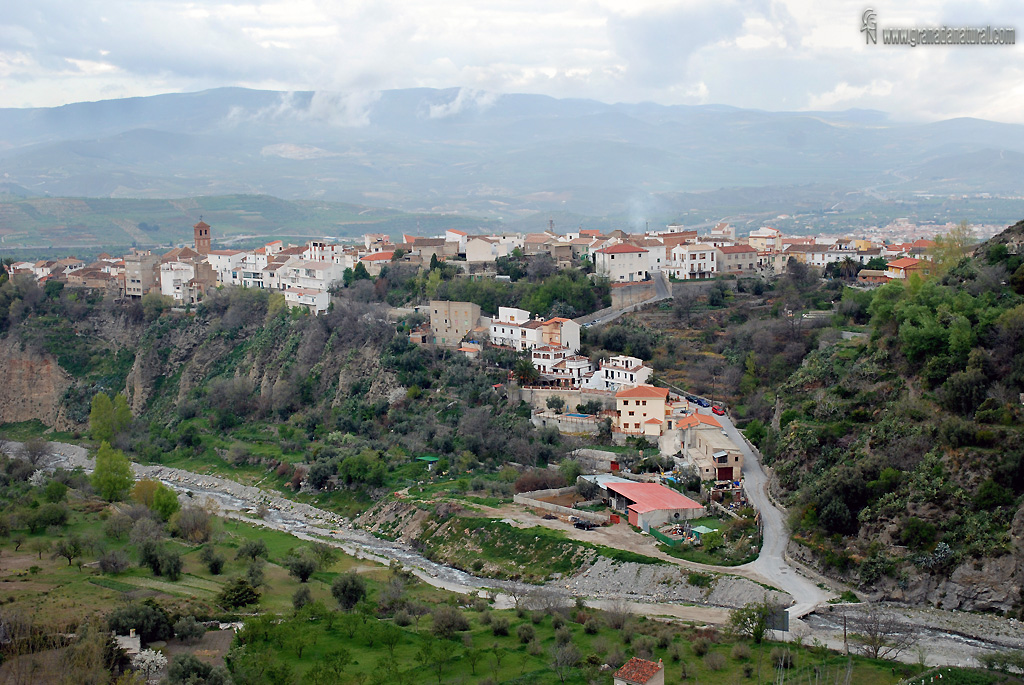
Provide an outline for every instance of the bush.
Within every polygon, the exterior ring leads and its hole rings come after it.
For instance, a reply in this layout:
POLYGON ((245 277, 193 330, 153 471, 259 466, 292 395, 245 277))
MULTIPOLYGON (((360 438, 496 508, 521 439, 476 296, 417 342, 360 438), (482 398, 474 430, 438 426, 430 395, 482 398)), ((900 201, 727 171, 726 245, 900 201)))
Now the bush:
POLYGON ((584 632, 589 635, 593 635, 597 634, 600 630, 601 625, 599 620, 595 618, 589 618, 584 624, 584 632))
POLYGON ((705 638, 698 638, 692 642, 692 650, 695 655, 699 657, 702 657, 709 653, 711 642, 705 638))
POLYGON ((179 552, 168 550, 162 550, 158 556, 159 572, 153 571, 157 575, 161 575, 165 576, 172 581, 176 581, 180 579, 181 574, 183 567, 183 563, 179 552))
POLYGON ((317 565, 315 561, 306 557, 301 556, 299 557, 292 557, 287 560, 285 564, 289 570, 289 574, 298 579, 300 583, 306 583, 311 576, 316 571, 317 565))
POLYGON ((567 627, 562 627, 555 631, 555 639, 556 645, 560 646, 568 644, 572 641, 572 631, 567 627))
POLYGON ((216 668, 201 661, 192 654, 180 654, 173 657, 168 668, 166 682, 172 685, 195 685, 199 684, 206 685, 224 685, 230 681, 224 668, 216 668))
POLYGON ((496 617, 491 624, 491 631, 494 636, 508 636, 509 632, 509 620, 505 617, 496 617))
POLYGON ((193 543, 202 543, 208 541, 212 533, 212 521, 208 512, 200 507, 194 506, 188 506, 183 508, 171 517, 171 529, 173 534, 193 543))
POLYGON ((522 624, 517 627, 516 632, 517 636, 521 643, 528 644, 534 640, 536 632, 532 625, 526 624, 522 624))
POLYGON ((296 590, 292 597, 292 604, 295 611, 298 611, 312 602, 311 593, 308 586, 303 585, 296 590))
POLYGON ((720 671, 726 666, 726 658, 721 654, 717 652, 708 653, 704 658, 704 664, 710 671, 720 671))
POLYGON ((486 611, 482 612, 479 620, 482 626, 489 626, 493 619, 493 614, 488 610, 484 610, 486 611))
POLYGON ((403 609, 396 612, 394 616, 394 623, 401 627, 406 627, 412 624, 412 619, 409 613, 404 609, 403 609))
POLYGON ((746 660, 751 658, 751 650, 746 644, 738 643, 732 648, 731 655, 734 660, 746 660))
POLYGON ((261 539, 249 540, 242 544, 236 552, 235 560, 248 559, 253 562, 256 558, 261 557, 265 559, 269 557, 269 553, 265 542, 261 539))
POLYGON ((217 598, 217 603, 221 606, 227 609, 235 609, 257 604, 260 599, 260 593, 245 578, 236 578, 226 585, 217 598))
POLYGON ((159 640, 167 640, 174 634, 166 612, 150 600, 141 604, 126 606, 115 610, 107 615, 108 628, 116 634, 123 635, 128 635, 132 629, 136 631, 143 643, 147 643, 159 640))
POLYGON ((785 669, 793 668, 794 661, 792 652, 789 649, 776 647, 772 649, 770 655, 770 661, 774 668, 785 669))
POLYGON ((367 592, 364 580, 354 572, 350 572, 336 577, 332 583, 331 590, 332 595, 344 611, 349 611, 355 607, 359 602, 365 598, 367 592))
POLYGON ((173 627, 175 635, 178 639, 187 644, 196 644, 201 640, 207 629, 201 623, 197 622, 194 616, 186 616, 175 622, 173 627))
POLYGON ((101 555, 98 561, 99 567, 102 573, 111 574, 118 574, 128 569, 132 565, 126 553, 121 550, 112 550, 101 555))
POLYGON ((222 572, 225 561, 224 557, 216 553, 214 549, 210 547, 204 547, 200 555, 201 561, 206 565, 209 572, 213 575, 218 575, 222 572))
MULTIPOLYGON (((470 630, 469 621, 463 613, 454 607, 442 605, 436 608, 432 614, 432 631, 434 635, 443 638, 451 638, 457 632, 470 630)), ((506 622, 506 635, 507 633, 507 620, 506 622)))

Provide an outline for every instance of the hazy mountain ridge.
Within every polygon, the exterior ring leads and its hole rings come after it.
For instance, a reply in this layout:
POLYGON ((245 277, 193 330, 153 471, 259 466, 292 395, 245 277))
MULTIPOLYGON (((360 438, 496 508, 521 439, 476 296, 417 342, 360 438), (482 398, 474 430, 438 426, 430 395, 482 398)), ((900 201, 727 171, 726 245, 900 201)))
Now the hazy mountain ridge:
POLYGON ((733 186, 778 186, 821 183, 852 189, 874 186, 932 192, 1006 192, 1024 175, 1024 127, 964 118, 927 124, 898 123, 877 112, 768 112, 716 106, 665 106, 648 103, 616 104, 533 95, 496 95, 461 89, 410 89, 368 93, 284 93, 226 88, 202 92, 75 104, 50 109, 0 109, 0 173, 4 181, 37 194, 136 197, 254 193, 370 204, 380 197, 402 210, 449 209, 507 218, 519 211, 568 211, 588 215, 627 214, 636 197, 710 190, 733 186), (966 156, 988 149, 1003 162, 994 169, 982 164, 960 164, 966 156), (264 152, 280 145, 316 148, 316 154, 289 156, 264 152), (530 194, 551 191, 559 198, 545 201, 530 194))

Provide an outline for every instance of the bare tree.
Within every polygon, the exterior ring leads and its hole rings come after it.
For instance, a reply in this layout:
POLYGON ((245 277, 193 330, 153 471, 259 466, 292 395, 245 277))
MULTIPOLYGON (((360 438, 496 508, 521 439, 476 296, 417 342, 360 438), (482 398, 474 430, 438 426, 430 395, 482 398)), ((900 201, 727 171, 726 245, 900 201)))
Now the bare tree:
POLYGON ((39 437, 33 437, 23 443, 22 450, 22 456, 34 466, 39 465, 49 453, 49 443, 45 438, 39 437))
POLYGON ((849 621, 852 642, 860 645, 862 653, 871 658, 894 660, 903 652, 911 647, 917 642, 919 635, 919 627, 903 620, 894 612, 887 611, 879 605, 870 604, 856 614, 851 614, 849 621))
POLYGON ((550 665, 552 669, 559 678, 560 682, 565 682, 580 661, 580 654, 577 648, 570 642, 560 646, 556 646, 552 648, 550 665))

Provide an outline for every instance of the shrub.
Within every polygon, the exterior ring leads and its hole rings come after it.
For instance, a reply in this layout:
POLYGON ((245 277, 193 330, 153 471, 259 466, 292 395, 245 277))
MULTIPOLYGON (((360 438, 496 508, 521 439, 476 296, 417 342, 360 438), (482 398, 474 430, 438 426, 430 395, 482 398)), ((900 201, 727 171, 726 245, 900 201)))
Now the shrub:
POLYGON ((194 506, 186 506, 172 516, 170 523, 173 534, 193 543, 200 543, 208 541, 212 533, 212 521, 208 512, 200 507, 194 506))
POLYGON ((172 581, 176 581, 180 579, 181 574, 183 567, 183 563, 179 552, 168 550, 162 550, 158 556, 159 570, 156 574, 165 576, 172 581))
POLYGON ((493 619, 493 614, 488 610, 481 613, 480 620, 481 625, 485 626, 489 626, 493 619))
POLYGON ((788 649, 776 647, 772 649, 770 653, 770 661, 774 668, 787 669, 792 668, 794 661, 792 652, 788 649))
POLYGON ((224 668, 216 668, 201 661, 192 654, 180 654, 173 657, 168 668, 166 682, 172 685, 201 683, 205 685, 224 685, 230 681, 224 668))
POLYGON ((558 646, 566 645, 572 641, 572 632, 566 627, 562 627, 555 631, 555 641, 558 646))
POLYGON ((695 655, 699 657, 702 657, 709 653, 711 642, 705 638, 698 638, 692 642, 692 650, 695 655))
POLYGON ((289 570, 289 574, 298 579, 300 583, 306 583, 315 571, 317 566, 315 561, 303 556, 291 557, 284 563, 289 570))
POLYGON ((125 606, 115 610, 106 616, 109 629, 118 635, 128 635, 132 629, 136 630, 143 643, 169 639, 173 633, 167 614, 164 610, 150 600, 141 604, 125 606))
POLYGON ((707 668, 712 671, 720 671, 726 666, 726 657, 717 652, 708 653, 704 658, 704 663, 707 668))
POLYGON ((265 559, 269 557, 269 553, 265 542, 261 538, 256 540, 249 540, 242 544, 238 549, 235 558, 236 560, 247 559, 253 562, 256 558, 261 557, 265 559))
POLYGON ((491 624, 491 631, 494 636, 508 636, 509 632, 509 620, 505 617, 496 617, 491 624))
MULTIPOLYGON (((463 613, 454 607, 446 606, 439 606, 432 614, 432 631, 434 635, 444 638, 451 638, 456 632, 465 631, 470 629, 470 625, 468 620, 463 613)), ((506 635, 507 633, 507 620, 506 622, 506 635)))
POLYGON ((412 619, 409 613, 404 609, 403 609, 396 612, 394 616, 394 623, 401 627, 406 627, 412 624, 412 619))
POLYGON ((565 618, 560 614, 556 613, 552 615, 552 627, 557 630, 564 626, 566 622, 565 618))
POLYGON ((206 565, 209 572, 213 575, 219 575, 222 571, 225 561, 224 557, 216 553, 214 549, 210 547, 204 547, 200 555, 201 561, 206 565))
POLYGON ((526 624, 522 624, 517 627, 516 632, 518 639, 524 644, 528 644, 534 640, 536 632, 532 625, 526 624))
POLYGON ((589 635, 593 635, 597 634, 600 630, 600 623, 598 619, 594 618, 589 618, 584 624, 584 632, 589 635))
POLYGON ((311 593, 308 586, 302 585, 293 593, 292 600, 292 605, 296 612, 312 602, 311 593))
POLYGON ((101 555, 98 561, 99 567, 102 573, 113 574, 117 574, 126 570, 130 567, 131 563, 126 553, 121 550, 112 550, 101 555))
POLYGON ((354 572, 350 572, 336 577, 332 583, 331 590, 332 595, 345 611, 349 611, 355 607, 366 595, 366 586, 364 580, 354 572))
POLYGON ((527 646, 527 651, 530 655, 535 656, 540 656, 543 652, 543 648, 539 642, 533 639, 527 646))
POLYGON ((252 605, 258 603, 260 599, 260 593, 245 578, 236 578, 226 585, 217 598, 217 603, 221 606, 227 609, 234 609, 252 605))
POLYGON ((746 660, 751 658, 751 650, 746 644, 738 643, 732 648, 731 655, 734 660, 746 660))
POLYGON ((187 644, 196 644, 201 640, 207 629, 201 623, 197 622, 194 616, 186 616, 175 622, 173 627, 175 635, 178 639, 187 644))

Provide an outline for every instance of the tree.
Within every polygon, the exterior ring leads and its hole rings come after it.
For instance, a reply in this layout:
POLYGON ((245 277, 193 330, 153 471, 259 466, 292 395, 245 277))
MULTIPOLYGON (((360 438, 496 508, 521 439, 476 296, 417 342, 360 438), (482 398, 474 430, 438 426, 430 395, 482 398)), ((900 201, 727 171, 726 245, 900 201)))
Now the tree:
POLYGON ((102 442, 97 454, 95 467, 91 482, 99 495, 108 501, 118 501, 124 499, 132 484, 132 474, 129 459, 119 450, 115 450, 106 442, 102 442))
POLYGON ((317 566, 315 560, 303 555, 298 556, 293 556, 286 560, 285 564, 289 570, 289 574, 298 579, 302 583, 306 583, 316 570, 317 566))
POLYGON ((92 400, 89 420, 91 437, 95 440, 110 442, 114 437, 113 423, 113 404, 109 396, 101 392, 94 395, 92 400))
POLYGON ((175 636, 180 640, 186 644, 195 644, 199 642, 205 634, 206 630, 205 626, 197 621, 194 616, 189 615, 180 619, 173 626, 175 636))
POLYGON ((351 611, 360 601, 364 599, 367 593, 365 582, 359 575, 354 572, 349 572, 336 577, 332 583, 331 590, 332 595, 345 611, 351 611))
POLYGON ((162 520, 166 521, 179 511, 180 505, 177 494, 167 486, 160 484, 160 486, 153 495, 152 505, 150 507, 162 520))
POLYGON ((147 680, 165 667, 168 662, 167 658, 162 653, 152 649, 143 649, 131 659, 132 667, 142 674, 147 680))
POLYGON ((729 624, 731 632, 736 636, 749 637, 757 644, 761 643, 768 628, 771 615, 780 609, 781 606, 765 597, 762 601, 748 603, 744 607, 734 610, 730 615, 730 620, 729 624))
POLYGON ((565 401, 561 396, 553 395, 547 398, 546 402, 547 408, 553 410, 557 413, 561 414, 565 407, 565 401))
POLYGON ((42 437, 33 437, 24 442, 22 450, 22 455, 28 462, 34 466, 38 466, 43 459, 49 454, 49 448, 48 441, 42 437))
POLYGON ((394 653, 397 646, 401 641, 402 637, 402 631, 396 626, 390 623, 383 623, 378 632, 378 638, 381 643, 388 651, 390 659, 394 659, 394 653))
POLYGON ((66 484, 56 480, 50 480, 45 487, 43 493, 45 500, 50 503, 61 503, 65 501, 68 488, 66 484))
POLYGON ((192 654, 179 654, 172 658, 167 672, 166 682, 172 685, 224 685, 230 681, 223 668, 216 668, 201 661, 192 654))
POLYGON ((128 635, 133 628, 144 643, 169 639, 174 634, 167 613, 152 600, 147 600, 141 604, 134 604, 115 609, 106 618, 109 629, 118 635, 128 635))
POLYGON ((368 272, 364 263, 360 261, 356 265, 353 270, 353 281, 368 280, 372 280, 372 278, 368 272))
POLYGON ((209 540, 212 533, 212 518, 206 510, 199 506, 191 505, 182 509, 173 515, 170 522, 170 528, 175 535, 193 543, 201 543, 209 540))
POLYGON ((113 398, 111 425, 114 437, 126 433, 131 426, 133 417, 126 398, 123 394, 119 393, 113 398))
POLYGON ((227 609, 239 608, 256 604, 260 601, 260 594, 245 578, 234 578, 222 591, 217 598, 217 603, 221 606, 227 609))
POLYGON ((889 612, 877 605, 869 604, 861 611, 851 616, 849 620, 852 641, 861 646, 861 651, 870 658, 895 660, 904 651, 916 643, 920 631, 916 625, 902 621, 896 613, 889 612))
POLYGON ((254 562, 257 557, 261 557, 265 559, 269 557, 269 553, 265 541, 261 539, 255 540, 248 540, 240 546, 236 554, 236 560, 247 559, 254 562))
POLYGON ((932 257, 932 270, 935 275, 941 275, 958 265, 963 258, 967 256, 969 248, 975 244, 976 240, 973 229, 965 219, 947 234, 939 235, 934 238, 934 245, 929 251, 932 257))
POLYGON ((565 682, 580 661, 580 654, 577 648, 571 642, 559 646, 557 645, 552 647, 550 666, 561 682, 565 682))
POLYGON ((520 385, 525 386, 532 385, 538 380, 540 375, 538 370, 533 364, 530 358, 522 357, 516 361, 513 372, 520 385))
POLYGON ((152 508, 154 494, 162 485, 159 481, 149 478, 137 481, 131 489, 131 498, 136 502, 148 508, 152 508))
POLYGON ((81 556, 84 552, 84 547, 81 540, 76 536, 72 536, 68 538, 63 538, 57 541, 52 557, 55 558, 62 557, 67 559, 69 568, 72 564, 73 560, 81 556))

